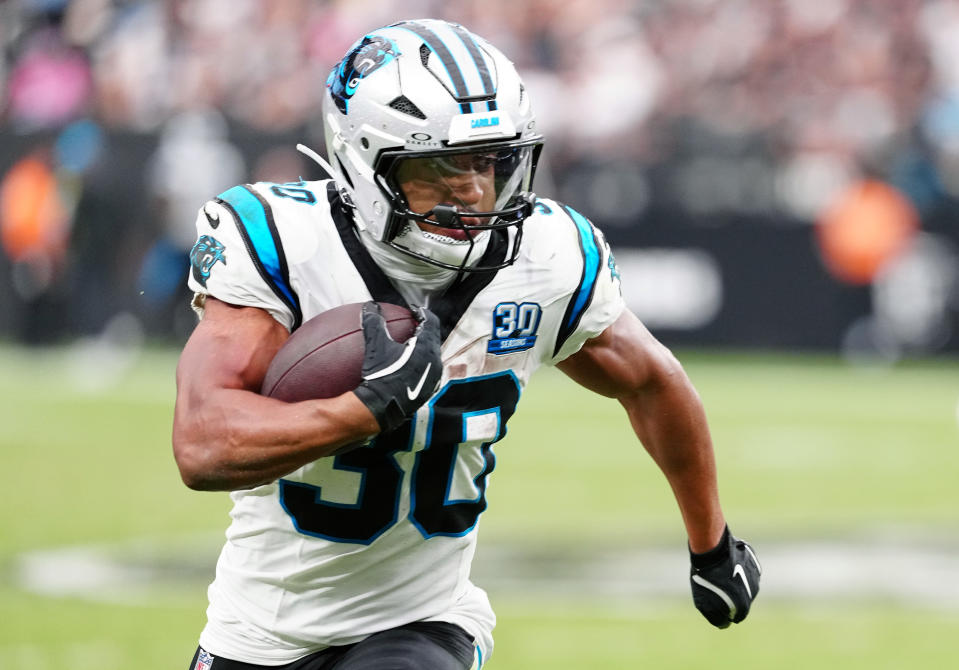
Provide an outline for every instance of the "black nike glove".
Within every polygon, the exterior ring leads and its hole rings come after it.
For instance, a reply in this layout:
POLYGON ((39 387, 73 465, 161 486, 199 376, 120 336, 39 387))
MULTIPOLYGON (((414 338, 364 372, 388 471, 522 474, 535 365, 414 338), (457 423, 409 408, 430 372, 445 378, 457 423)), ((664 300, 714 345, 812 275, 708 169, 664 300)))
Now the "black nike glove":
POLYGON ((387 329, 386 322, 377 303, 370 301, 364 304, 362 311, 362 325, 365 342, 365 353, 362 371, 363 382, 353 391, 371 411, 383 432, 393 430, 406 421, 436 390, 442 374, 442 363, 440 355, 440 324, 435 314, 421 307, 413 306, 413 311, 419 323, 410 339, 404 343, 394 342, 387 329))
POLYGON ((690 576, 693 600, 696 607, 712 625, 722 629, 728 627, 730 622, 739 623, 748 615, 752 601, 758 596, 761 571, 761 567, 750 545, 744 541, 732 536, 727 525, 720 542, 715 548, 705 553, 697 554, 690 551, 691 567, 690 576))

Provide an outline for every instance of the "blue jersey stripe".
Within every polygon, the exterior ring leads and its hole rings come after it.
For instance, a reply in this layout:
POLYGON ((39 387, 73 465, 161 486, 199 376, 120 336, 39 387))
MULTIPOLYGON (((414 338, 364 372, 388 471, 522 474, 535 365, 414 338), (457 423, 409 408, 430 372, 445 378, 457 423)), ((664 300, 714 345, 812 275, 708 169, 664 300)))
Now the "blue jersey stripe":
POLYGON ((601 267, 601 253, 591 224, 582 214, 567 206, 562 207, 568 214, 576 226, 579 238, 580 248, 583 258, 583 268, 578 287, 571 299, 560 327, 554 351, 554 356, 558 353, 562 346, 575 330, 587 308, 590 304, 595 290, 596 283, 601 267))
POLYGON ((247 186, 239 185, 228 190, 219 195, 217 200, 231 210, 257 270, 273 291, 291 310, 294 316, 294 330, 303 320, 298 298, 290 283, 288 267, 276 227, 273 220, 272 211, 267 202, 247 186))
POLYGON ((566 207, 566 211, 570 214, 577 226, 582 251, 584 255, 584 266, 583 275, 576 296, 573 312, 566 321, 567 325, 571 325, 573 321, 578 321, 592 296, 600 266, 600 255, 591 226, 587 219, 573 209, 566 207))

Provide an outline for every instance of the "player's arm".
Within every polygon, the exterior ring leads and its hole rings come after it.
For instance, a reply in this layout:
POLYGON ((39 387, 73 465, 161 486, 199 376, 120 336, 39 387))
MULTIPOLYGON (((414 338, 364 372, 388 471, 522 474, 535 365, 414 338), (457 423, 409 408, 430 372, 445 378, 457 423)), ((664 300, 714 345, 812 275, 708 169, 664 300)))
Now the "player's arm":
POLYGON ((233 306, 210 297, 206 300, 204 316, 185 345, 177 367, 177 394, 173 427, 174 455, 183 481, 191 488, 202 490, 231 490, 250 487, 274 480, 316 459, 330 454, 345 445, 365 440, 380 431, 375 416, 352 391, 331 399, 289 403, 262 396, 258 392, 270 361, 288 337, 288 331, 267 312, 259 308, 233 306))
POLYGON ((680 364, 667 348, 657 341, 629 310, 624 310, 621 316, 600 335, 586 342, 580 351, 558 364, 560 369, 578 383, 593 391, 616 399, 624 406, 635 433, 665 475, 676 497, 693 552, 703 552, 715 547, 723 533, 725 523, 719 500, 713 449, 704 410, 699 397, 680 364))
POLYGON ((636 434, 665 475, 675 495, 687 532, 691 563, 690 579, 694 604, 713 626, 724 628, 745 618, 758 591, 761 568, 750 545, 730 534, 720 506, 713 448, 705 414, 700 398, 680 364, 667 348, 657 341, 630 310, 624 310, 620 317, 600 335, 586 342, 579 351, 558 364, 559 368, 580 384, 600 394, 617 399, 624 407, 636 434))

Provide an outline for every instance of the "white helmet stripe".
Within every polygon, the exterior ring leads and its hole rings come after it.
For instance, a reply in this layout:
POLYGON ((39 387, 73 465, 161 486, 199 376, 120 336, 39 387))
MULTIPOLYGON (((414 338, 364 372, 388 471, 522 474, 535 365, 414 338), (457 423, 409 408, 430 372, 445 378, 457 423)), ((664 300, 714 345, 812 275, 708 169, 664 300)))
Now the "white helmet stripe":
MULTIPOLYGON (((472 35, 461 26, 457 24, 451 24, 451 29, 459 38, 466 48, 475 65, 480 78, 484 95, 495 96, 496 90, 485 55, 481 50, 472 35)), ((488 111, 493 111, 497 109, 495 100, 490 100, 487 104, 488 111)))
POLYGON ((488 65, 483 57, 477 44, 461 26, 443 23, 437 26, 434 31, 447 46, 461 68, 470 96, 485 96, 494 95, 493 82, 488 65))
MULTIPOLYGON (((413 22, 408 22, 396 26, 410 31, 419 36, 435 55, 439 58, 445 69, 452 87, 451 91, 457 99, 469 96, 462 72, 446 45, 430 30, 421 24, 413 22)), ((471 113, 472 109, 470 103, 460 103, 460 109, 462 113, 471 113)))
POLYGON ((429 48, 440 60, 449 79, 450 89, 456 99, 460 101, 460 109, 462 113, 471 113, 473 109, 471 103, 462 101, 465 98, 493 95, 492 82, 487 64, 475 43, 471 39, 460 36, 447 25, 437 22, 437 30, 446 34, 445 38, 424 23, 416 22, 406 22, 394 26, 411 31, 420 37, 429 48), (460 62, 471 64, 466 67, 461 67, 460 62))

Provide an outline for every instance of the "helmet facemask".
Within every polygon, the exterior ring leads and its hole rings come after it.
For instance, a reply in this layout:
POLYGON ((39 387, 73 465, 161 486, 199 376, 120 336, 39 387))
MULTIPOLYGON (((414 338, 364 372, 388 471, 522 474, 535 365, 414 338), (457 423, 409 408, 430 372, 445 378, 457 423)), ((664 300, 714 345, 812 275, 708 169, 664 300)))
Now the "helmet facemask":
POLYGON ((523 221, 532 214, 535 197, 529 192, 541 143, 537 142, 497 143, 431 152, 385 152, 376 165, 377 182, 389 201, 392 212, 383 241, 402 253, 439 266, 460 271, 484 271, 505 267, 514 261, 519 251, 523 221), (516 228, 504 259, 491 264, 479 262, 494 231, 504 231, 509 228, 516 228))

